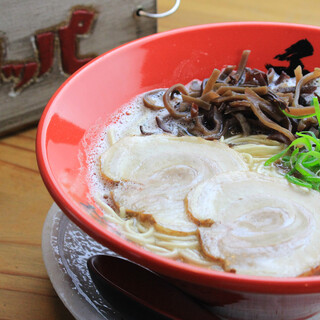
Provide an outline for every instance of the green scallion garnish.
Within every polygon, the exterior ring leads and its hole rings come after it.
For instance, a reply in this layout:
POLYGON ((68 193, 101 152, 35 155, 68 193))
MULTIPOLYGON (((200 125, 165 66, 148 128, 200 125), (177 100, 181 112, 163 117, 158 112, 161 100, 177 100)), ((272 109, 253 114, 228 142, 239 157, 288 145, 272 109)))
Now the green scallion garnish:
MULTIPOLYGON (((288 172, 285 174, 285 178, 290 182, 300 186, 320 191, 320 141, 313 132, 309 131, 296 132, 298 138, 291 143, 285 150, 267 160, 264 165, 268 166, 275 162, 279 162, 280 161, 283 166, 286 167, 288 172)), ((319 124, 320 122, 320 106, 316 96, 313 100, 313 104, 315 108, 315 114, 309 116, 316 116, 319 124)))
POLYGON ((288 117, 296 119, 304 119, 304 118, 316 116, 316 113, 311 114, 306 116, 307 115, 300 116, 296 116, 292 115, 284 110, 281 109, 282 113, 283 113, 288 117))

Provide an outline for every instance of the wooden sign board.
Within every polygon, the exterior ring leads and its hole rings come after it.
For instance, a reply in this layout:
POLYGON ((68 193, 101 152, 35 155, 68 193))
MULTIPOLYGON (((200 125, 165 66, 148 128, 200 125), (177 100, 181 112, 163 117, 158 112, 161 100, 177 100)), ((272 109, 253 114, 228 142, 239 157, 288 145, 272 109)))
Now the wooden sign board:
POLYGON ((38 121, 45 106, 53 94, 68 76, 93 58, 119 45, 140 37, 155 33, 157 29, 156 20, 143 17, 135 17, 133 13, 140 7, 151 12, 156 12, 156 0, 52 0, 48 1, 34 0, 0 0, 1 7, 0 18, 0 136, 38 121))

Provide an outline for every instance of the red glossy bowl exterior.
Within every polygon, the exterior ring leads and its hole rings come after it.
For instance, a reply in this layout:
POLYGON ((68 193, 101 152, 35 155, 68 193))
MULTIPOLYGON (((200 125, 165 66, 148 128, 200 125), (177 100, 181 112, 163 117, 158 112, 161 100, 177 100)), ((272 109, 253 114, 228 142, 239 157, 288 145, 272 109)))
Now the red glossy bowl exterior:
POLYGON ((203 79, 210 75, 214 67, 221 68, 227 64, 238 64, 242 51, 247 48, 252 51, 247 66, 265 70, 265 64, 288 65, 289 61, 280 61, 273 58, 300 40, 306 39, 312 44, 314 52, 301 60, 308 71, 320 65, 320 27, 272 23, 252 23, 233 23, 206 25, 185 28, 154 35, 127 44, 108 52, 94 60, 68 79, 52 98, 45 109, 38 128, 37 145, 37 155, 40 172, 47 187, 53 198, 68 217, 99 242, 126 257, 175 280, 182 287, 215 307, 215 311, 229 319, 284 319, 288 320, 305 319, 320 312, 320 277, 298 278, 277 278, 245 276, 213 271, 181 263, 158 256, 126 241, 114 233, 100 218, 101 212, 91 199, 86 182, 86 161, 84 149, 93 142, 94 138, 102 129, 109 115, 140 93, 159 87, 168 87, 176 83, 187 83, 194 78, 203 79))

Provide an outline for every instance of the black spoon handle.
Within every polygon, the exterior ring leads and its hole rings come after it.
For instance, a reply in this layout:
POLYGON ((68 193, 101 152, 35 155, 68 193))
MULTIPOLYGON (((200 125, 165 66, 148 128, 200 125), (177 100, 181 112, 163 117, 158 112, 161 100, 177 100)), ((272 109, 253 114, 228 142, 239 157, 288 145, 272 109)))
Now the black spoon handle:
POLYGON ((136 264, 124 259, 112 256, 104 255, 97 255, 88 259, 88 267, 92 278, 99 292, 117 309, 122 313, 125 312, 126 319, 157 319, 192 320, 196 319, 207 320, 219 320, 213 314, 192 298, 154 273, 136 264))

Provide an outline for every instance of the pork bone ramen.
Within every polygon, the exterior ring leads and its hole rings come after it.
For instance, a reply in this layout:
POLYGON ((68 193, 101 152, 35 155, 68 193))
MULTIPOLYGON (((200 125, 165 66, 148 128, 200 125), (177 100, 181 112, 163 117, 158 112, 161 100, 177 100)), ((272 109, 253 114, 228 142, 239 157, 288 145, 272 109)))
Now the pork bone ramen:
POLYGON ((221 72, 215 69, 210 78, 203 81, 195 80, 185 86, 178 84, 170 88, 151 91, 137 97, 117 114, 117 121, 107 127, 90 154, 91 191, 104 213, 104 219, 127 239, 157 254, 184 262, 222 271, 251 275, 287 277, 316 274, 320 265, 320 221, 319 192, 289 183, 283 176, 287 169, 276 162, 269 166, 264 165, 266 160, 284 150, 288 144, 295 140, 299 132, 307 130, 316 140, 318 124, 311 101, 318 91, 319 70, 306 75, 298 68, 293 79, 285 74, 277 75, 271 69, 267 73, 245 67, 249 52, 244 51, 239 67, 227 66, 221 72))

